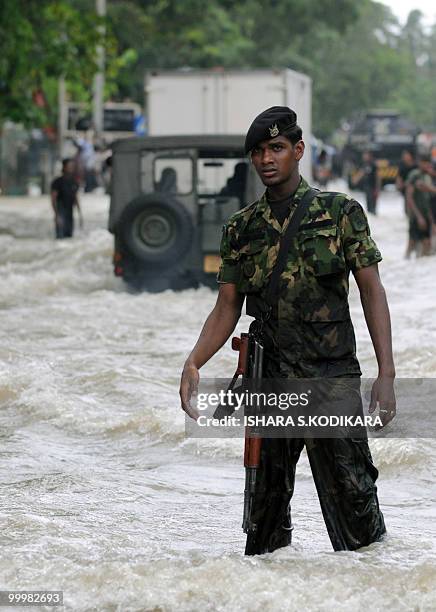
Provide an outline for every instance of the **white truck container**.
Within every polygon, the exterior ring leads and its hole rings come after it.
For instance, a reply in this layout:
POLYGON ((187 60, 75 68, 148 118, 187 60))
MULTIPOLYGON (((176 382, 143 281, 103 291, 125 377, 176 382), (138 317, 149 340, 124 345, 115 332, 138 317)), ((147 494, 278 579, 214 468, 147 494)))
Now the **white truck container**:
POLYGON ((165 135, 200 134, 245 134, 253 118, 267 108, 276 105, 288 106, 297 112, 298 124, 302 127, 306 150, 301 165, 301 172, 307 179, 311 180, 311 157, 310 144, 312 127, 311 122, 311 80, 308 76, 289 69, 273 70, 197 70, 157 71, 147 74, 145 84, 148 131, 149 136, 165 135))

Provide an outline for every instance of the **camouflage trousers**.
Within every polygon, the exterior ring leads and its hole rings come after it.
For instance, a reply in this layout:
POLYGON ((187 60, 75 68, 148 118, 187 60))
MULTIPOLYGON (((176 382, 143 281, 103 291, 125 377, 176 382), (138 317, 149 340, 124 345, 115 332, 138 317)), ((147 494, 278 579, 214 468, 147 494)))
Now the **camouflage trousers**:
POLYGON ((373 464, 367 440, 351 438, 328 438, 306 439, 264 438, 262 442, 261 461, 257 476, 257 488, 252 517, 257 526, 256 532, 248 534, 245 555, 262 554, 290 544, 292 537, 290 502, 294 489, 296 465, 305 444, 326 527, 334 550, 354 550, 380 539, 386 531, 383 516, 379 508, 375 482, 379 473, 373 464))

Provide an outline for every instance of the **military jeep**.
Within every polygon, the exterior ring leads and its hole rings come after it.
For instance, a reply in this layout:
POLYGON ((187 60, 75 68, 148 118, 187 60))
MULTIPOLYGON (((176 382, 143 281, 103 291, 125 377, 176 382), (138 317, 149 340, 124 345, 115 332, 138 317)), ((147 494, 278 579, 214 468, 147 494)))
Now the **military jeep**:
POLYGON ((109 227, 114 236, 114 272, 134 288, 155 291, 196 287, 202 284, 216 287, 216 274, 220 263, 219 250, 222 226, 233 213, 254 200, 262 193, 263 187, 243 151, 243 136, 221 135, 199 136, 167 136, 124 139, 113 144, 113 166, 109 227))

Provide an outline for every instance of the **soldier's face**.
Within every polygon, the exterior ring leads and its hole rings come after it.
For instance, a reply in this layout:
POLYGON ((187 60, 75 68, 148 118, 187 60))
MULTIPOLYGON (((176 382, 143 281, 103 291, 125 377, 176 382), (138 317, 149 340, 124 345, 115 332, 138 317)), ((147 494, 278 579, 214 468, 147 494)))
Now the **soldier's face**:
POLYGON ((260 178, 265 186, 270 186, 279 185, 289 180, 298 169, 298 163, 304 152, 304 142, 300 141, 294 145, 285 136, 278 136, 274 138, 260 142, 251 152, 251 160, 260 178))

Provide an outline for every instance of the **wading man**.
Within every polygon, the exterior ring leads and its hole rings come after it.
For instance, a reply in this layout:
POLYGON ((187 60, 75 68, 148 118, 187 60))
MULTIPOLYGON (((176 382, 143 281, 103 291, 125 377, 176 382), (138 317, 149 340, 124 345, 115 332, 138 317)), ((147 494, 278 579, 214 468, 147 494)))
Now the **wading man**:
POLYGON ((432 194, 436 194, 436 188, 433 184, 432 176, 433 170, 430 155, 421 155, 419 159, 419 166, 409 173, 406 183, 406 201, 409 220, 409 240, 405 257, 408 259, 413 251, 417 251, 417 255, 431 255, 431 238, 434 225, 436 221, 433 217, 431 201, 432 194))
POLYGON ((376 214, 377 201, 381 188, 381 181, 378 173, 378 169, 372 151, 364 151, 362 157, 362 167, 354 178, 354 183, 361 183, 365 193, 367 210, 372 214, 376 214))
MULTIPOLYGON (((196 344, 184 366, 180 389, 182 407, 189 416, 196 419, 197 413, 189 401, 199 382, 199 370, 224 344, 234 329, 247 297, 247 314, 259 318, 264 309, 266 289, 277 258, 280 241, 302 200, 308 206, 293 238, 286 256, 286 265, 280 277, 276 304, 263 326, 264 360, 263 374, 269 378, 308 378, 347 377, 358 379, 361 373, 356 356, 354 333, 348 306, 349 272, 353 273, 359 289, 364 312, 378 362, 379 374, 373 386, 370 411, 379 403, 381 420, 385 426, 395 415, 394 377, 389 310, 377 267, 381 255, 371 237, 366 217, 360 204, 344 194, 317 192, 304 197, 311 189, 299 173, 299 162, 304 153, 304 144, 295 112, 285 107, 272 107, 256 117, 246 136, 245 148, 266 189, 261 199, 233 215, 224 228, 221 246, 222 263, 218 276, 219 292, 216 304, 206 321, 196 344)), ((257 476, 253 515, 257 530, 248 534, 245 553, 250 555, 268 552, 291 543, 290 501, 293 493, 296 463, 305 444, 329 536, 335 550, 353 550, 379 540, 385 532, 383 516, 379 508, 375 483, 378 473, 372 462, 367 440, 347 437, 310 439, 266 438, 262 440, 261 461, 257 476)))
POLYGON ((416 169, 415 159, 411 151, 404 150, 401 156, 401 160, 398 167, 398 174, 396 178, 396 186, 399 191, 404 197, 404 209, 407 216, 408 213, 407 209, 406 188, 406 183, 409 175, 412 171, 416 169))
POLYGON ((83 221, 77 194, 78 194, 79 185, 75 178, 74 173, 75 165, 73 159, 64 159, 62 163, 62 176, 58 177, 52 182, 51 189, 51 200, 55 218, 55 231, 57 239, 73 237, 74 223, 73 208, 77 207, 79 214, 80 224, 83 225, 83 221))

